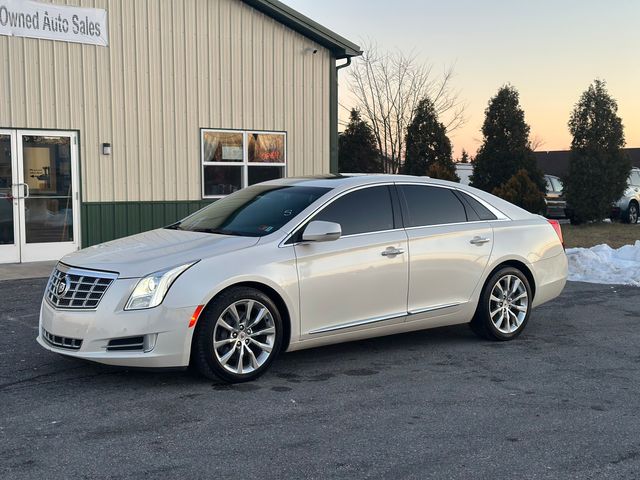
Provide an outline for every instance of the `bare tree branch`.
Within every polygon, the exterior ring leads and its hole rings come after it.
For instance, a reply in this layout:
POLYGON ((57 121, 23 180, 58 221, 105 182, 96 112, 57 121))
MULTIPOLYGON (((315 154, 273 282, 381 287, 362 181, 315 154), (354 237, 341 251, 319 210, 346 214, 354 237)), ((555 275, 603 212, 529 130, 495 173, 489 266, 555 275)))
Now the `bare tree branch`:
POLYGON ((406 129, 418 104, 423 98, 428 97, 433 101, 437 112, 449 133, 465 124, 465 106, 459 97, 459 92, 452 87, 454 72, 453 67, 446 68, 441 75, 435 75, 431 64, 419 62, 414 54, 408 55, 398 51, 392 53, 380 51, 374 43, 365 46, 363 56, 357 59, 349 70, 349 87, 356 100, 355 106, 372 127, 382 157, 385 173, 398 173, 404 163, 406 129))

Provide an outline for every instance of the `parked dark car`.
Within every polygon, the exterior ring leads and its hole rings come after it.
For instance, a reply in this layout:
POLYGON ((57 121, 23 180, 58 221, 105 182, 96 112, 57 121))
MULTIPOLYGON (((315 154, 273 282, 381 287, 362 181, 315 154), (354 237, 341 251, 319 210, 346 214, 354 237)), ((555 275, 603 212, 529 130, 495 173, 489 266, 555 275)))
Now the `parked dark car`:
POLYGON ((633 167, 631 171, 628 180, 628 185, 622 197, 612 205, 611 219, 619 218, 624 222, 634 224, 638 222, 640 207, 640 168, 633 167))
POLYGON ((567 204, 563 194, 563 185, 559 177, 551 175, 545 175, 546 189, 545 201, 547 206, 547 217, 552 218, 565 218, 567 215, 567 204))

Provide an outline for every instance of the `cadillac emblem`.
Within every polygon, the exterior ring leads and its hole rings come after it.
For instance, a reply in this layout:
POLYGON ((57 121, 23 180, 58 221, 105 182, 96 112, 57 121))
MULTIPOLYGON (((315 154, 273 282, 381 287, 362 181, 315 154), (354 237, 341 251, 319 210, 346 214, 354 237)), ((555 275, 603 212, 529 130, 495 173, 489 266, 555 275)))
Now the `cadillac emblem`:
POLYGON ((56 292, 59 297, 63 297, 70 289, 71 288, 71 284, 70 280, 68 276, 64 276, 59 279, 56 289, 56 292))

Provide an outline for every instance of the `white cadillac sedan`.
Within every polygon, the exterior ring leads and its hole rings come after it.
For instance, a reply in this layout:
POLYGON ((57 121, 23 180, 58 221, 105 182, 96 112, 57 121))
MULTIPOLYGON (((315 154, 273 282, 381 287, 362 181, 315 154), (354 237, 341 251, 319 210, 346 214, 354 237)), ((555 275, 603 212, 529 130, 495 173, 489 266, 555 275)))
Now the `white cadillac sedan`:
POLYGON ((91 247, 62 258, 48 282, 41 308, 38 343, 53 352, 108 364, 138 367, 195 367, 205 376, 233 382, 252 380, 264 372, 280 352, 467 322, 482 337, 501 341, 515 339, 525 328, 533 308, 558 296, 566 283, 567 265, 559 225, 477 189, 450 182, 407 176, 374 175, 350 177, 289 178, 255 185, 237 192, 168 227, 91 247))

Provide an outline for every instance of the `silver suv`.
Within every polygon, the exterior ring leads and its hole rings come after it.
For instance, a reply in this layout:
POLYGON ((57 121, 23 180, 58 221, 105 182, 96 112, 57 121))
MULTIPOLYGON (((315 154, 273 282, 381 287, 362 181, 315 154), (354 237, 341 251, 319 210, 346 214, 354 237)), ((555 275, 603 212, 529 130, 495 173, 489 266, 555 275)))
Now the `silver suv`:
POLYGON ((624 222, 634 224, 638 222, 640 206, 640 168, 634 167, 630 173, 628 181, 628 186, 623 195, 613 206, 612 211, 612 217, 619 217, 624 222))

